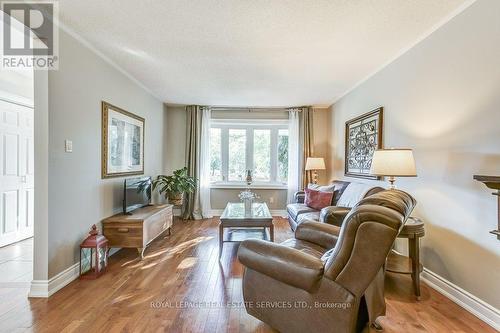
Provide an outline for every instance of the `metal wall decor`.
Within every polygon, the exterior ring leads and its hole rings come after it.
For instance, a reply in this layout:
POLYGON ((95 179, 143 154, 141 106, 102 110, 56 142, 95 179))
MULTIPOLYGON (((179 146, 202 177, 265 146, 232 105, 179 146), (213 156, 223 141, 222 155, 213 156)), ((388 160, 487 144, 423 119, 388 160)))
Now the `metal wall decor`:
POLYGON ((373 179, 380 179, 380 177, 369 174, 374 150, 382 148, 383 116, 383 106, 346 122, 345 129, 345 176, 373 179))

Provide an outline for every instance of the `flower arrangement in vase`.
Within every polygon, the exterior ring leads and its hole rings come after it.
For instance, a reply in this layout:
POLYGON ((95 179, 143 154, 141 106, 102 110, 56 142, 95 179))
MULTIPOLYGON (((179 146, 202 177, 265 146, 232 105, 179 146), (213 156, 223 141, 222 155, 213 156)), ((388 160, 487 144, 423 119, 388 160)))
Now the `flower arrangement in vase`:
POLYGON ((245 216, 247 216, 251 215, 252 211, 252 202, 256 199, 258 199, 258 196, 253 192, 249 190, 251 189, 247 189, 243 191, 237 196, 241 199, 240 200, 244 202, 244 208, 245 216))

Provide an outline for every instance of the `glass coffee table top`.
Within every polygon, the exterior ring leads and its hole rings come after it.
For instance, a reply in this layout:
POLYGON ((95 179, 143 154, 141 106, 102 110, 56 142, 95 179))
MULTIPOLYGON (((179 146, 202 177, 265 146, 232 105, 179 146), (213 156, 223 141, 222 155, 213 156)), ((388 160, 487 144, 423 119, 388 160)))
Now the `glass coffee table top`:
POLYGON ((226 219, 232 219, 230 220, 237 219, 272 219, 272 216, 268 208, 266 203, 252 203, 252 210, 250 214, 245 214, 244 203, 228 203, 223 213, 220 218, 221 220, 226 219))
POLYGON ((244 203, 228 203, 223 213, 220 218, 219 231, 219 258, 221 256, 224 242, 239 242, 245 239, 255 238, 268 240, 274 243, 274 230, 273 219, 266 203, 253 203, 252 206, 251 212, 245 213, 244 203), (267 233, 267 229, 269 229, 269 234, 267 233))

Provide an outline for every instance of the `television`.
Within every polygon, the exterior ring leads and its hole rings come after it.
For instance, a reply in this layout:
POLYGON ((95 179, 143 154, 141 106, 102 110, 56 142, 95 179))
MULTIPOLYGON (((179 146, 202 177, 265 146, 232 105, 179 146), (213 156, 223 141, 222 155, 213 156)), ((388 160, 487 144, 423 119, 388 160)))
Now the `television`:
POLYGON ((151 200, 151 185, 152 181, 151 177, 138 177, 134 178, 125 179, 124 184, 123 212, 125 214, 130 214, 133 210, 149 205, 151 200), (141 192, 141 187, 143 187, 146 186, 145 190, 141 192))

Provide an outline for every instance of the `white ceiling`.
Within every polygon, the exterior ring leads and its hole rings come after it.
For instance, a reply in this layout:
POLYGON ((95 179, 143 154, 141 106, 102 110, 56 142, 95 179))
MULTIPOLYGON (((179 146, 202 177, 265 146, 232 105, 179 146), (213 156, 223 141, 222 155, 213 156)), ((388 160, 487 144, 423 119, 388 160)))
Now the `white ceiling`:
POLYGON ((148 1, 126 0, 115 1, 91 0, 80 1, 60 0, 60 17, 62 22, 167 103, 243 106, 329 105, 343 94, 459 11, 471 0, 208 0, 148 1))

